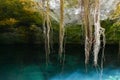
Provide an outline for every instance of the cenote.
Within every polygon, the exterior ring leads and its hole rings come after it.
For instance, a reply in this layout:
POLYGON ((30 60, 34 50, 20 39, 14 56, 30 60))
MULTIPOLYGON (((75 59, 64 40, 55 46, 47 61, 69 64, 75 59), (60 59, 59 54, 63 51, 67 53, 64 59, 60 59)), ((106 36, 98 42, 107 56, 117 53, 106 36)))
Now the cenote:
POLYGON ((120 0, 0 0, 0 80, 120 80, 120 0))
MULTIPOLYGON (((55 46, 55 51, 54 49, 50 56, 50 61, 48 65, 46 67, 45 56, 44 47, 39 45, 18 45, 20 46, 12 45, 5 45, 0 47, 0 80, 99 80, 100 78, 100 70, 94 67, 93 64, 92 60, 90 61, 88 66, 87 69, 87 73, 86 70, 84 60, 84 46, 78 45, 79 44, 75 45, 71 44, 72 45, 66 45, 66 50, 65 48, 66 53, 64 65, 62 65, 59 61, 57 51, 57 46, 55 46)), ((103 73, 102 80, 120 80, 120 60, 117 59, 118 51, 118 45, 107 45, 105 49, 105 57, 103 73)), ((92 59, 92 56, 91 57, 92 59)))

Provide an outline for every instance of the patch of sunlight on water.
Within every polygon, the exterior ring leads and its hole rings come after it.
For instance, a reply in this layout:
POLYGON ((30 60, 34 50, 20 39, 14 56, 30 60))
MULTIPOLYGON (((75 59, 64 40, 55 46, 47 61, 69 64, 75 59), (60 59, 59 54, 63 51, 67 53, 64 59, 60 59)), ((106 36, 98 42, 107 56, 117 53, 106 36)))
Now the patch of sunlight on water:
MULTIPOLYGON (((9 66, 5 67, 4 68, 0 70, 0 80, 100 80, 100 75, 94 70, 91 71, 87 73, 82 70, 83 69, 79 70, 75 70, 72 72, 68 72, 61 74, 55 74, 51 76, 47 77, 48 76, 45 76, 43 71, 41 71, 40 66, 34 65, 28 65, 30 66, 25 66, 21 67, 17 66, 11 66, 13 67, 9 66)), ((120 68, 116 69, 111 68, 108 68, 104 69, 104 71, 103 75, 104 75, 102 80, 120 80, 120 68)), ((53 74, 52 72, 48 74, 53 74)), ((52 70, 54 71, 57 69, 52 70)))
MULTIPOLYGON (((70 74, 68 74, 58 75, 50 79, 51 80, 100 80, 100 76, 97 72, 85 73, 81 73, 80 71, 76 71, 70 74)), ((120 80, 120 69, 113 70, 109 69, 106 69, 104 73, 103 72, 103 76, 102 80, 120 80)))

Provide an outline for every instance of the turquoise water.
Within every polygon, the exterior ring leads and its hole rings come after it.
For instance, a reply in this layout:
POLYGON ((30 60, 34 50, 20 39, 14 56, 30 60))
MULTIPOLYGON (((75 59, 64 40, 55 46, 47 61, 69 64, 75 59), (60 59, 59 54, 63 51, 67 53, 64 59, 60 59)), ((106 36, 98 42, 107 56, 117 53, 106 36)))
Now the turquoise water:
MULTIPOLYGON (((1 71, 0 76, 0 80, 100 80, 100 73, 96 72, 95 70, 88 72, 87 73, 80 69, 75 70, 70 72, 70 71, 62 73, 53 74, 52 72, 43 72, 40 67, 41 66, 33 65, 25 66, 22 68, 21 68, 18 66, 9 66, 11 65, 1 68, 0 73, 1 71), (50 75, 51 73, 51 77, 50 75)), ((120 80, 120 69, 106 68, 105 70, 104 68, 103 77, 102 79, 105 80, 120 80)))
MULTIPOLYGON (((46 66, 45 61, 45 57, 44 50, 42 46, 4 46, 0 47, 0 80, 99 80, 101 79, 101 75, 99 67, 95 68, 93 65, 93 63, 91 59, 90 63, 87 68, 87 73, 84 63, 84 51, 83 46, 68 46, 66 49, 66 54, 64 66, 61 66, 63 65, 59 63, 58 56, 56 53, 57 50, 52 50, 55 52, 50 55, 51 56, 50 61, 48 66, 46 66)), ((102 80, 120 80, 120 62, 118 58, 117 60, 117 46, 108 46, 105 51, 105 59, 103 73, 102 80)), ((92 59, 92 56, 91 57, 92 59)))

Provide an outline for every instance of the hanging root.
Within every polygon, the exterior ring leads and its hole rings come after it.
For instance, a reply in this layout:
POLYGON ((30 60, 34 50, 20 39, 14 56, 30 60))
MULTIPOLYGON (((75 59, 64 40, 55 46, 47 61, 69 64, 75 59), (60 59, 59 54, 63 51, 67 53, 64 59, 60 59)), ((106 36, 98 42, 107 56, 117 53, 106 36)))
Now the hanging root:
POLYGON ((94 34, 95 41, 94 46, 94 65, 97 66, 98 56, 98 54, 100 49, 101 43, 101 38, 100 40, 101 35, 103 38, 103 45, 105 45, 105 37, 104 30, 105 32, 104 28, 101 27, 100 22, 100 0, 95 0, 95 7, 94 12, 95 10, 94 15, 94 28, 95 26, 94 31, 95 31, 94 34))
POLYGON ((85 43, 85 64, 88 64, 89 62, 89 57, 91 49, 92 43, 89 39, 88 41, 88 38, 86 36, 85 43))
POLYGON ((86 65, 89 61, 89 48, 87 47, 88 45, 87 44, 87 40, 85 43, 85 63, 86 65))
POLYGON ((59 35, 59 51, 60 63, 62 59, 63 48, 64 36, 64 0, 60 0, 60 22, 59 35))
MULTIPOLYGON (((84 23, 85 33, 85 64, 87 64, 89 60, 89 57, 92 45, 92 35, 93 37, 92 33, 92 29, 91 22, 92 24, 91 20, 90 9, 90 4, 89 6, 90 2, 89 0, 81 0, 82 2, 80 3, 83 3, 83 12, 82 12, 84 15, 83 19, 84 23)), ((81 8, 82 10, 82 7, 81 8)))
POLYGON ((101 35, 103 38, 103 46, 105 46, 105 37, 104 30, 105 32, 104 28, 101 27, 100 22, 100 0, 94 0, 94 15, 92 15, 91 8, 93 9, 93 6, 90 6, 91 3, 90 0, 80 0, 81 4, 82 2, 81 8, 82 12, 80 13, 84 14, 82 16, 84 22, 82 23, 84 23, 85 37, 85 64, 87 64, 89 60, 89 57, 92 46, 93 46, 94 58, 94 65, 97 66, 98 58, 98 56, 101 44, 101 35), (94 26, 93 28, 91 25, 92 23, 94 26), (92 19, 94 19, 94 22, 92 22, 92 19), (94 31, 93 29, 94 27, 94 31))
POLYGON ((62 58, 63 49, 63 46, 64 42, 63 44, 64 40, 64 28, 62 28, 60 29, 59 38, 59 50, 60 62, 62 58))
POLYGON ((103 38, 103 47, 102 56, 102 58, 104 54, 103 53, 104 53, 105 43, 105 34, 104 33, 105 29, 101 27, 100 28, 98 33, 97 31, 98 35, 95 35, 95 39, 94 48, 94 64, 96 67, 98 59, 98 54, 100 49, 101 43, 100 39, 101 35, 103 38))
POLYGON ((101 30, 96 28, 99 26, 94 26, 96 27, 95 30, 96 30, 95 33, 95 37, 94 50, 94 64, 96 67, 98 59, 98 55, 100 48, 100 35, 99 30, 101 30))
POLYGON ((105 58, 104 60, 105 57, 104 56, 105 44, 106 43, 105 34, 104 35, 105 29, 104 28, 100 28, 102 29, 101 32, 103 38, 102 39, 103 44, 102 45, 102 51, 101 64, 101 68, 100 79, 102 80, 103 72, 103 65, 105 58))
MULTIPOLYGON (((45 47, 46 59, 46 63, 47 65, 49 61, 50 47, 50 35, 51 23, 49 13, 50 13, 49 6, 49 0, 47 0, 47 6, 46 10, 43 14, 43 20, 44 18, 43 23, 43 31, 45 43, 45 47)), ((45 4, 44 3, 44 5, 45 5, 45 4)), ((44 6, 43 5, 43 7, 44 7, 44 6)))

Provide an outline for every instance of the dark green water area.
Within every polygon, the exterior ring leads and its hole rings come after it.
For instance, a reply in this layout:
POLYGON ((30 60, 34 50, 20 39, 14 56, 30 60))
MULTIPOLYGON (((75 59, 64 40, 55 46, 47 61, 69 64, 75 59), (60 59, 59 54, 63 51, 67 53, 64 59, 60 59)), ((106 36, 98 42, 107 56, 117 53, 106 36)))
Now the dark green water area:
MULTIPOLYGON (((50 60, 48 65, 46 65, 45 56, 44 45, 1 45, 0 48, 0 80, 99 80, 120 80, 120 59, 118 55, 118 45, 106 45, 105 52, 104 66, 102 75, 102 79, 101 78, 100 70, 100 66, 96 67, 94 67, 93 62, 93 55, 90 56, 90 61, 87 67, 87 71, 86 73, 86 68, 84 62, 84 46, 76 44, 72 44, 70 45, 66 45, 65 48, 65 58, 64 65, 59 62, 58 55, 58 46, 56 45, 54 45, 50 55, 50 60)), ((101 54, 99 54, 99 59, 98 63, 100 64, 100 58, 101 54)), ((91 54, 93 54, 92 51, 91 54)))

